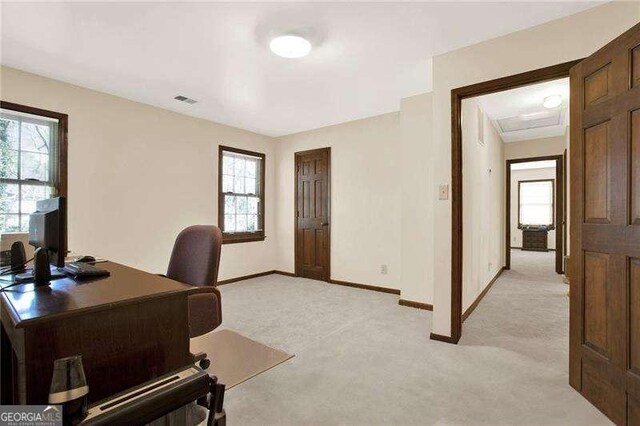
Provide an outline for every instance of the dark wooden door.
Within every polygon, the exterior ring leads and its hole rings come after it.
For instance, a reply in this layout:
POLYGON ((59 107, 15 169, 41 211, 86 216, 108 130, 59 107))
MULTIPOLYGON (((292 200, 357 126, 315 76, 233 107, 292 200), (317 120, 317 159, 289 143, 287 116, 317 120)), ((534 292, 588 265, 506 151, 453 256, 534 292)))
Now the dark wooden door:
POLYGON ((296 153, 295 157, 296 177, 296 190, 295 198, 296 202, 295 259, 295 265, 296 275, 309 278, 330 281, 330 148, 324 148, 315 150, 296 153))
POLYGON ((570 384, 618 425, 640 425, 640 23, 571 70, 571 231, 571 269, 570 384))

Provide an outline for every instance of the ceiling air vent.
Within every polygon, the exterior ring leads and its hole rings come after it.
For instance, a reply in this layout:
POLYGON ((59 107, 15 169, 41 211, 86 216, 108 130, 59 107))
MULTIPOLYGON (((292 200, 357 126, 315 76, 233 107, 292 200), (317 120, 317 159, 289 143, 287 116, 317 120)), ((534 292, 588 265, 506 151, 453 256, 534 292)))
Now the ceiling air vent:
POLYGON ((176 100, 190 104, 194 104, 198 102, 197 101, 181 95, 179 95, 174 97, 175 101, 176 100))
POLYGON ((565 114, 564 110, 556 110, 550 111, 539 112, 500 119, 497 120, 498 125, 503 133, 533 129, 552 126, 557 126, 563 124, 563 115, 565 114))

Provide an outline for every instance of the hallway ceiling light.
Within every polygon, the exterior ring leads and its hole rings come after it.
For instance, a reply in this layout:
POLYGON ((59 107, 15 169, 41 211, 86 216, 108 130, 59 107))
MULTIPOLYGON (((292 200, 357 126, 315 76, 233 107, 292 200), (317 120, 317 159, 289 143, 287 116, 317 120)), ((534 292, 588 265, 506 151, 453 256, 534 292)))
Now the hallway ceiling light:
POLYGON ((312 47, 310 42, 305 38, 295 35, 284 35, 273 38, 270 43, 270 48, 272 52, 279 56, 286 58, 300 58, 306 56, 310 53, 312 47))
POLYGON ((562 103, 562 97, 559 95, 552 95, 544 98, 543 105, 546 108, 555 108, 561 105, 562 103))

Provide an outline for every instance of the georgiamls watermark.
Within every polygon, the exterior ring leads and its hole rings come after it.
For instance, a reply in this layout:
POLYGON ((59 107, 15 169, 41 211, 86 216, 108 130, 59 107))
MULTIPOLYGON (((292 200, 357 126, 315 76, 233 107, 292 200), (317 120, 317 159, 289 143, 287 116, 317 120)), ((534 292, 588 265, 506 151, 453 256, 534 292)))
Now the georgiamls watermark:
POLYGON ((62 426, 62 407, 59 405, 0 405, 0 426, 62 426))

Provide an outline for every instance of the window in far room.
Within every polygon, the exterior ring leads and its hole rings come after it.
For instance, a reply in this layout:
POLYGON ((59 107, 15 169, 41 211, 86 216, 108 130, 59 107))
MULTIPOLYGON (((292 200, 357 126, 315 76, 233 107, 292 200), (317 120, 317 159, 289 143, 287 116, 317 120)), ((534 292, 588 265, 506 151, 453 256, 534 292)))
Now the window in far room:
POLYGON ((264 224, 265 154, 221 146, 219 150, 219 181, 218 222, 223 234, 223 243, 235 243, 265 240, 264 224))
POLYGON ((518 181, 519 192, 518 190, 519 204, 519 226, 554 226, 554 179, 548 179, 546 180, 524 181, 518 181))
POLYGON ((29 224, 29 215, 35 211, 36 201, 54 196, 66 196, 66 143, 67 115, 9 103, 2 102, 0 112, 0 233, 13 232, 28 232, 29 224))

